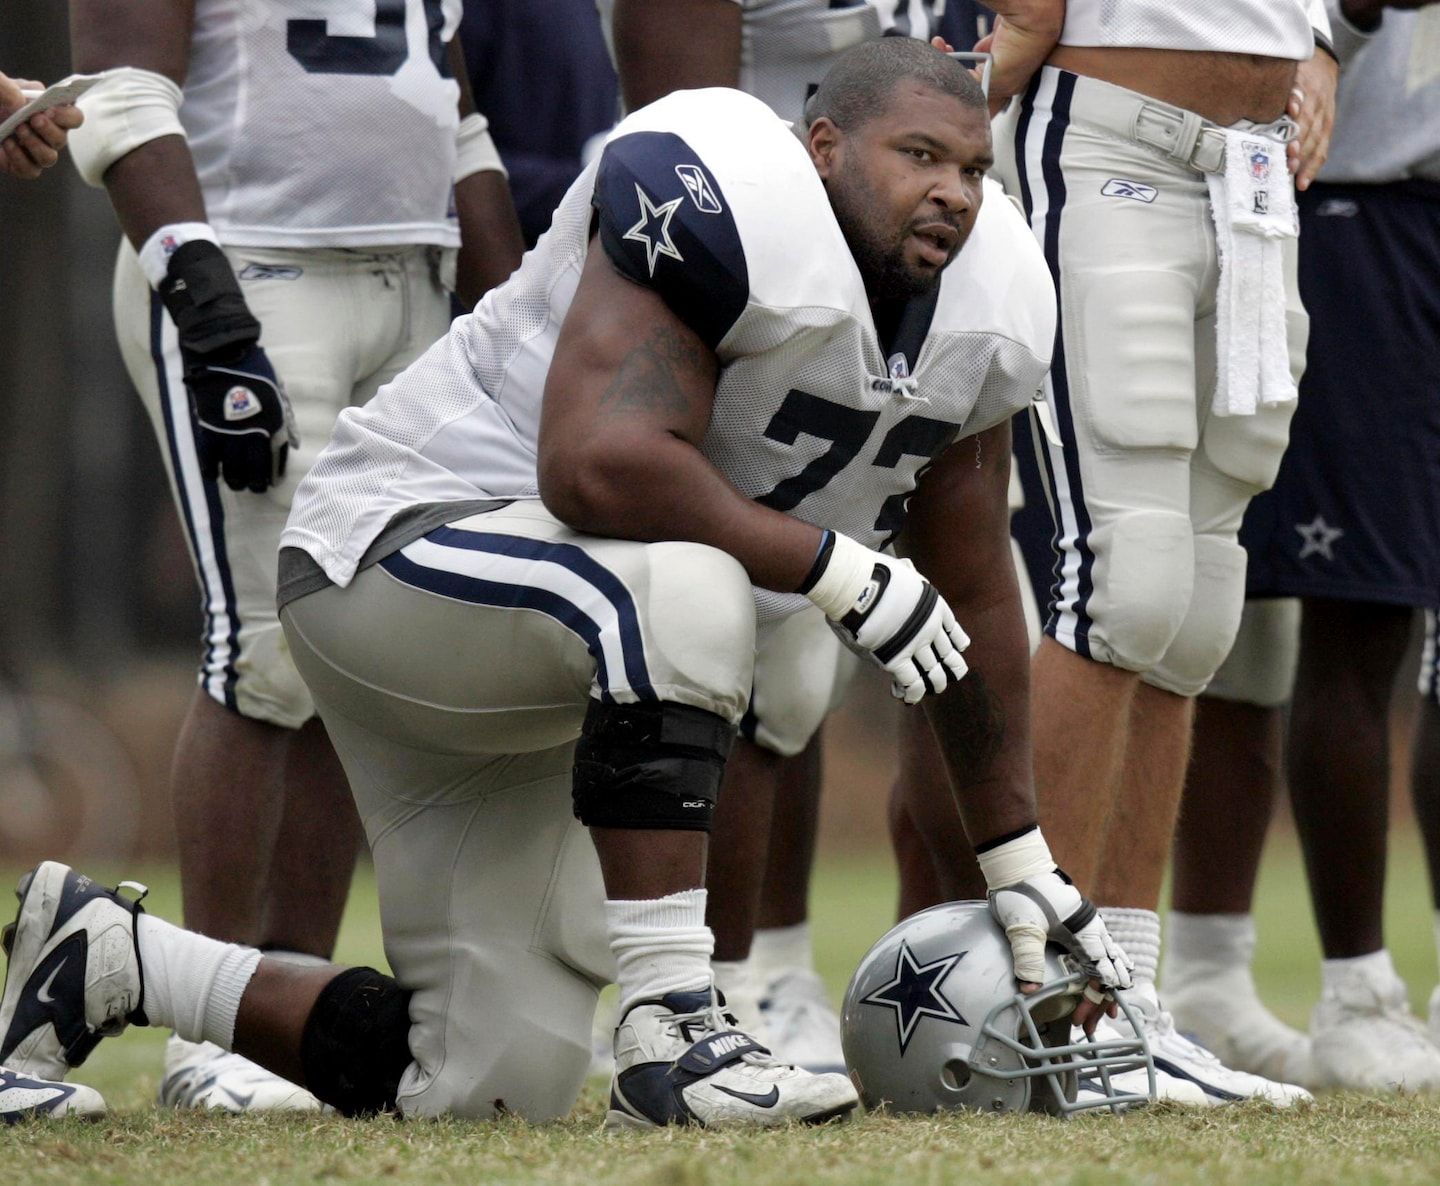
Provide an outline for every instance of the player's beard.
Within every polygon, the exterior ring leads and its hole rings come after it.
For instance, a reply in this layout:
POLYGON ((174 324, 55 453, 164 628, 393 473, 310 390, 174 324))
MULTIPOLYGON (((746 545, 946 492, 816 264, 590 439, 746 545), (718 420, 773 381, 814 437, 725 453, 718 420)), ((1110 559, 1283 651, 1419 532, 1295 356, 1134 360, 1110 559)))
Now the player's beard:
POLYGON ((905 253, 911 229, 908 222, 898 237, 891 237, 874 223, 875 212, 883 208, 881 198, 857 164, 834 174, 827 184, 827 190, 836 218, 863 279, 868 296, 872 302, 906 301, 929 293, 940 282, 941 270, 922 270, 906 264, 905 253))

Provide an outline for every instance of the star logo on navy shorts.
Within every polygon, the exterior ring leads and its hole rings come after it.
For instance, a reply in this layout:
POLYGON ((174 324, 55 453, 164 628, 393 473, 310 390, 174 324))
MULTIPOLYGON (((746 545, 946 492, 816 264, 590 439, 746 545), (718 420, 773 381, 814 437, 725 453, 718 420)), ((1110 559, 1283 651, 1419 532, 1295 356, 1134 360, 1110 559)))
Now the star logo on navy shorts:
POLYGON ((638 221, 624 233, 623 239, 638 241, 645 245, 649 273, 653 278, 658 257, 663 255, 683 263, 683 257, 671 238, 669 227, 676 210, 685 198, 680 197, 656 206, 638 183, 635 187, 640 206, 641 215, 638 221))
POLYGON ((1318 555, 1325 560, 1332 562, 1335 558, 1331 546, 1345 534, 1343 529, 1332 527, 1326 523, 1322 516, 1318 514, 1309 524, 1296 524, 1295 529, 1303 539, 1298 558, 1303 560, 1313 555, 1318 555))
POLYGON ((960 952, 919 966, 907 944, 902 941, 893 978, 862 999, 861 1003, 891 1008, 895 1011, 899 1046, 903 1055, 921 1019, 927 1017, 962 1025, 968 1024, 951 1003, 939 990, 951 970, 968 953, 960 952))

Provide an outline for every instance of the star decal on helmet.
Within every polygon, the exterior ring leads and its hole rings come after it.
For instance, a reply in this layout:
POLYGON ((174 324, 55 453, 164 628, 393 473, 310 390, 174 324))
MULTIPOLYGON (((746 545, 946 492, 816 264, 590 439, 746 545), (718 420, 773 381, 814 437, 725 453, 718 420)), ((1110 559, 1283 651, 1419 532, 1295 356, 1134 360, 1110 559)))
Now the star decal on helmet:
POLYGON ((624 239, 638 241, 645 245, 649 273, 653 278, 658 257, 663 255, 683 263, 683 256, 675 246, 670 234, 670 223, 677 209, 685 199, 681 196, 657 206, 637 182, 635 188, 640 206, 640 219, 622 235, 624 239))
POLYGON ((902 1057, 921 1019, 926 1017, 961 1025, 969 1024, 939 990, 949 973, 967 953, 963 951, 919 966, 907 944, 902 941, 898 954, 893 978, 862 999, 861 1003, 894 1009, 899 1045, 902 1057))

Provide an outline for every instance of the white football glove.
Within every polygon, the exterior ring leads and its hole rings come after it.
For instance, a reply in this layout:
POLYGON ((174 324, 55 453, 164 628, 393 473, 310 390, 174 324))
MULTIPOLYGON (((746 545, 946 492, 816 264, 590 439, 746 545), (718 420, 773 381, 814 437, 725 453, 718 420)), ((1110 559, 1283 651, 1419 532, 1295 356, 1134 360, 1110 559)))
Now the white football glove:
POLYGON ((952 680, 962 679, 968 669, 961 653, 970 643, 944 599, 911 563, 867 548, 843 534, 827 531, 813 570, 801 591, 823 611, 845 643, 867 655, 892 676, 892 695, 912 705, 928 693, 940 694, 952 680))
POLYGON ((987 881, 990 910, 1011 944, 1016 979, 1041 984, 1045 978, 1044 957, 1046 942, 1056 942, 1073 954, 1084 971, 1108 990, 1131 987, 1133 962, 1114 941, 1093 904, 1057 868, 1037 827, 977 855, 987 881))

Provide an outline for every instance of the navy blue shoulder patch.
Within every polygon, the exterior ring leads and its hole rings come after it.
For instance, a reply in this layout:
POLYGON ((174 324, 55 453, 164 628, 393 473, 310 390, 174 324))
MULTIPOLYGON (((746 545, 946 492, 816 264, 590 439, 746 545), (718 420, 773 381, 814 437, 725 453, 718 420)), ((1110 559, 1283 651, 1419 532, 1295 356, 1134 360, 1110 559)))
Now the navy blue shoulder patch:
POLYGON ((714 350, 743 312, 749 296, 748 270, 736 223, 717 181, 690 146, 674 132, 636 132, 611 141, 604 150, 593 197, 602 245, 621 274, 654 290, 678 316, 714 350))

